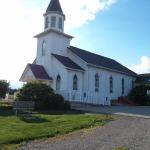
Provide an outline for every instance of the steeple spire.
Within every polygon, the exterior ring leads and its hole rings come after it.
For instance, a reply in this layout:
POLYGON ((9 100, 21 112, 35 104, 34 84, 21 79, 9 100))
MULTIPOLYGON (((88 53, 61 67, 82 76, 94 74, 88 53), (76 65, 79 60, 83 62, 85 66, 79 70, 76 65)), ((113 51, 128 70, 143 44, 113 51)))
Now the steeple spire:
POLYGON ((51 1, 46 11, 46 13, 54 11, 52 12, 58 12, 63 14, 63 13, 59 0, 51 0, 51 1))
POLYGON ((65 15, 63 13, 59 0, 51 0, 49 5, 47 9, 45 15, 44 13, 45 25, 44 30, 48 30, 51 29, 56 30, 60 32, 64 32, 64 27, 65 15))

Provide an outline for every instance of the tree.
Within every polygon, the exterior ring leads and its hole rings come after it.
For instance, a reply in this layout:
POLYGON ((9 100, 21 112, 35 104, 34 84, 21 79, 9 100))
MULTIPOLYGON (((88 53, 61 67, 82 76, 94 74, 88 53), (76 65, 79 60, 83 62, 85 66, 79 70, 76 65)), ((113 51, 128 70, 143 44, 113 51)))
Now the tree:
POLYGON ((147 90, 150 90, 150 86, 144 85, 139 85, 141 86, 136 86, 131 92, 129 95, 129 98, 136 103, 140 105, 150 105, 150 96, 147 95, 147 90))
POLYGON ((49 98, 53 92, 53 90, 48 86, 42 83, 34 82, 30 83, 28 83, 23 86, 19 91, 16 96, 17 98, 17 100, 24 101, 33 101, 37 102, 39 101, 43 101, 47 99, 49 99, 49 98))
POLYGON ((8 93, 9 83, 8 82, 4 80, 0 80, 0 98, 5 98, 7 91, 8 93))
POLYGON ((36 109, 53 110, 63 110, 70 109, 70 104, 64 101, 64 98, 60 95, 54 93, 52 89, 48 86, 44 84, 35 82, 31 82, 33 83, 28 83, 23 86, 18 92, 16 96, 17 100, 24 101, 34 101, 36 109))

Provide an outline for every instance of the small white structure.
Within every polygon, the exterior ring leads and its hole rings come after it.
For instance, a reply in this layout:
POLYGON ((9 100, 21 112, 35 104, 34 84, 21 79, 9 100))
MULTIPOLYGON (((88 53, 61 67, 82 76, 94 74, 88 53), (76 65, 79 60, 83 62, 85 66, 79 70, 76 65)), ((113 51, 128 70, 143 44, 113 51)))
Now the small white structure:
POLYGON ((53 88, 58 93, 64 96, 65 99, 69 101, 88 103, 94 104, 105 105, 110 105, 110 100, 116 99, 120 96, 126 96, 131 90, 134 86, 134 83, 138 75, 119 63, 112 59, 108 58, 77 48, 70 45, 70 43, 73 37, 69 35, 64 33, 64 26, 65 16, 62 10, 60 5, 59 0, 51 0, 51 1, 44 15, 45 26, 44 27, 44 32, 41 33, 35 36, 38 42, 37 45, 37 54, 36 59, 33 64, 28 64, 23 73, 21 77, 20 81, 24 82, 28 82, 37 81, 45 83, 53 88))
POLYGON ((150 97, 150 90, 147 90, 147 95, 149 95, 150 97))

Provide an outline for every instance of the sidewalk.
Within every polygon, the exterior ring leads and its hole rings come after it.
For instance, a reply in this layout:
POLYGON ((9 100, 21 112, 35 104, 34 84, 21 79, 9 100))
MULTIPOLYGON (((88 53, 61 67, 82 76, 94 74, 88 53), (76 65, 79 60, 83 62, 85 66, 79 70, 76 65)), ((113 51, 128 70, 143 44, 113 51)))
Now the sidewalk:
POLYGON ((73 103, 75 104, 71 104, 72 109, 84 111, 96 113, 109 114, 122 115, 126 116, 139 117, 147 119, 150 119, 150 106, 107 106, 109 107, 103 106, 95 106, 84 104, 77 104, 73 103))

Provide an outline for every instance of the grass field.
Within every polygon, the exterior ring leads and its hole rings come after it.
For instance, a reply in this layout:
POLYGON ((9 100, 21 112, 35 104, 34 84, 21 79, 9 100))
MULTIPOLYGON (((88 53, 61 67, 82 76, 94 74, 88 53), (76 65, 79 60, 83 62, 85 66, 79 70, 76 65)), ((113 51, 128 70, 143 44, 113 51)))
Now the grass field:
POLYGON ((113 118, 109 115, 101 115, 89 114, 85 114, 81 112, 70 111, 68 112, 33 112, 35 113, 30 116, 31 115, 21 115, 17 117, 16 117, 12 111, 13 110, 9 110, 1 109, 0 107, 0 149, 6 149, 7 145, 12 144, 12 146, 21 142, 25 142, 31 140, 42 138, 52 137, 57 135, 64 134, 77 130, 85 128, 88 128, 96 126, 101 126, 105 124, 107 122, 113 118))

